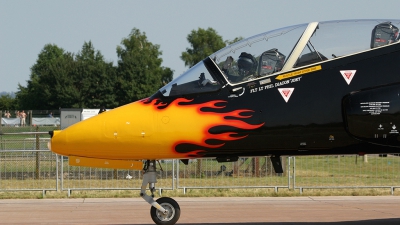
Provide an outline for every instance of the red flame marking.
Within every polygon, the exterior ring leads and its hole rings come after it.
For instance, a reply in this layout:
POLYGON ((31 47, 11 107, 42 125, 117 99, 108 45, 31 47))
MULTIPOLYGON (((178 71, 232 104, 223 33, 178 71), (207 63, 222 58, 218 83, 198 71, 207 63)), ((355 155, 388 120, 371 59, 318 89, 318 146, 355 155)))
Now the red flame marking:
MULTIPOLYGON (((155 110, 161 111, 164 109, 171 107, 175 107, 184 109, 186 107, 195 107, 196 110, 199 116, 215 115, 219 115, 224 122, 216 124, 210 123, 209 125, 205 125, 202 132, 203 139, 199 143, 192 140, 180 140, 175 142, 173 149, 177 146, 181 144, 189 144, 196 145, 208 148, 217 148, 222 147, 226 143, 216 144, 207 144, 206 141, 209 140, 231 141, 245 138, 249 135, 238 136, 236 137, 232 136, 239 134, 235 132, 226 132, 219 134, 212 134, 208 131, 212 128, 218 126, 229 126, 241 129, 247 130, 251 130, 259 128, 264 125, 264 123, 253 125, 238 119, 251 118, 253 115, 240 115, 243 113, 254 112, 253 110, 241 109, 236 110, 229 112, 222 113, 216 112, 204 112, 200 110, 206 108, 217 109, 221 109, 225 108, 227 102, 222 100, 215 100, 199 104, 181 104, 192 102, 193 100, 183 98, 179 98, 171 102, 166 108, 160 108, 160 106, 166 106, 167 103, 160 102, 156 102, 160 99, 153 99, 150 103, 147 99, 140 101, 146 104, 153 106, 155 110), (223 105, 219 106, 216 104, 221 104, 226 103, 223 105)), ((198 149, 187 153, 186 157, 191 157, 197 155, 202 152, 205 152, 205 150, 198 149)))

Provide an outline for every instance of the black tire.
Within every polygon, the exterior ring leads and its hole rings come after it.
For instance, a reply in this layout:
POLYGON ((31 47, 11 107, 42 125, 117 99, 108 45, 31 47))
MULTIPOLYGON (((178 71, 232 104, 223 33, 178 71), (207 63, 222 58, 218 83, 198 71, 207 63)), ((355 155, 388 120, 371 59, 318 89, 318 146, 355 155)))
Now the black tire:
POLYGON ((152 220, 158 225, 174 225, 178 220, 180 216, 180 208, 178 204, 174 199, 167 197, 163 197, 156 200, 156 202, 162 206, 162 207, 168 211, 166 215, 156 209, 155 207, 151 207, 150 212, 152 220))

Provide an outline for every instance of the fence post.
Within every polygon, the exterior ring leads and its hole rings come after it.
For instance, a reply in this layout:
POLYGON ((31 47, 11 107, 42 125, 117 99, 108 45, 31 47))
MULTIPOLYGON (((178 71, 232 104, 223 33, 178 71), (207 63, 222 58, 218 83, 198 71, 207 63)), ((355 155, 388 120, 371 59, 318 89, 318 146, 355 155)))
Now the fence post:
POLYGON ((293 176, 292 174, 293 178, 293 183, 292 181, 293 185, 293 191, 296 187, 296 158, 294 155, 293 160, 293 176))
POLYGON ((115 169, 113 171, 113 179, 117 180, 118 178, 118 171, 119 170, 115 169))
POLYGON ((202 170, 203 172, 202 165, 202 161, 203 161, 202 159, 198 159, 197 162, 197 170, 196 172, 199 178, 202 178, 202 170))
POLYGON ((29 119, 28 117, 29 123, 29 124, 27 125, 32 126, 32 121, 33 115, 32 114, 32 110, 29 110, 28 113, 29 119))
MULTIPOLYGON (((0 132, 2 129, 2 111, 0 111, 0 132)), ((2 135, 0 135, 0 149, 3 150, 2 135)))
POLYGON ((240 159, 239 157, 238 161, 233 162, 233 174, 238 175, 239 167, 238 168, 238 163, 240 159))
MULTIPOLYGON (((40 179, 40 152, 38 151, 36 151, 36 169, 35 174, 36 179, 40 179)), ((40 148, 39 134, 35 134, 36 138, 36 150, 39 150, 40 148)), ((36 127, 36 131, 37 133, 39 128, 37 125, 36 127)))
POLYGON ((291 172, 291 157, 289 157, 291 156, 287 157, 288 165, 287 163, 287 167, 288 183, 288 188, 289 190, 292 189, 291 186, 291 175, 292 177, 291 172))
POLYGON ((173 159, 172 162, 172 190, 176 190, 175 189, 176 176, 174 175, 176 175, 175 172, 175 161, 180 161, 178 160, 173 159))
POLYGON ((256 177, 259 177, 260 173, 259 162, 259 157, 256 157, 252 158, 252 175, 256 177))
POLYGON ((64 156, 61 155, 59 156, 61 161, 60 166, 60 184, 61 182, 60 186, 62 192, 64 189, 64 170, 63 165, 64 167, 63 163, 64 165, 64 156))
POLYGON ((59 156, 57 154, 53 153, 51 153, 55 155, 56 161, 56 190, 58 193, 59 189, 59 156))
POLYGON ((180 187, 180 177, 179 179, 180 175, 180 168, 179 163, 180 165, 180 160, 176 160, 175 163, 176 161, 176 169, 177 167, 176 172, 176 186, 178 190, 180 187))

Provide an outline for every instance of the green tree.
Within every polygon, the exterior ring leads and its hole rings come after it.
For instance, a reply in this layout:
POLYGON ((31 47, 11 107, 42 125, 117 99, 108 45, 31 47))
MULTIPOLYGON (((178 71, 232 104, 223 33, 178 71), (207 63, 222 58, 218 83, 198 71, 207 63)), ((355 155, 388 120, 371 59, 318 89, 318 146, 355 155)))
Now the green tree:
POLYGON ((31 74, 26 87, 19 84, 19 91, 15 94, 20 108, 31 109, 48 109, 69 108, 99 108, 103 106, 110 108, 117 106, 114 90, 116 78, 116 70, 111 63, 105 62, 103 57, 100 52, 95 50, 91 42, 85 42, 80 52, 76 56, 72 53, 67 52, 55 45, 47 44, 39 55, 37 61, 31 68, 31 74))
POLYGON ((186 51, 181 53, 181 58, 184 62, 186 66, 192 67, 193 66, 207 57, 213 53, 228 45, 243 39, 242 37, 238 37, 233 40, 229 40, 223 41, 223 38, 212 28, 204 29, 200 28, 197 30, 192 30, 190 34, 186 37, 192 48, 186 48, 186 51))
POLYGON ((192 30, 190 34, 186 37, 192 48, 186 48, 186 52, 182 52, 181 59, 185 62, 185 66, 193 67, 197 63, 202 60, 216 51, 226 46, 222 38, 215 30, 211 28, 205 29, 200 28, 197 30, 192 30))
POLYGON ((169 83, 171 80, 172 82, 173 76, 173 70, 169 69, 171 68, 166 67, 162 67, 162 71, 161 78, 162 84, 156 89, 158 89, 169 83))
POLYGON ((50 44, 46 44, 42 50, 39 54, 36 62, 31 68, 30 80, 27 81, 27 86, 25 87, 19 84, 18 85, 19 90, 16 94, 16 97, 19 107, 29 109, 52 109, 54 106, 54 91, 52 91, 52 87, 56 84, 54 76, 55 69, 61 69, 59 61, 65 56, 65 51, 57 46, 50 44))
POLYGON ((226 46, 230 45, 236 42, 243 40, 244 38, 240 36, 241 37, 237 37, 232 40, 225 40, 225 42, 226 46))
POLYGON ((0 98, 0 110, 8 110, 15 109, 15 98, 11 97, 11 95, 7 94, 3 95, 1 95, 0 98))
POLYGON ((161 87, 168 83, 172 78, 173 71, 169 68, 161 67, 162 60, 160 57, 162 53, 159 49, 159 45, 153 44, 147 40, 146 34, 138 29, 134 28, 128 37, 123 39, 120 46, 117 46, 117 54, 119 58, 118 63, 117 74, 118 78, 116 88, 119 105, 123 105, 137 100, 145 98, 156 92, 161 87))
POLYGON ((48 105, 46 109, 61 108, 81 108, 82 104, 79 100, 81 89, 76 85, 77 69, 77 63, 74 59, 74 53, 65 52, 63 56, 54 61, 49 67, 50 72, 49 77, 45 80, 42 79, 41 81, 44 85, 44 89, 47 94, 48 92, 48 105), (49 81, 54 85, 47 85, 49 81))
POLYGON ((78 107, 83 108, 83 107, 92 108, 99 108, 103 106, 107 108, 113 108, 117 106, 116 97, 114 90, 116 79, 116 71, 111 62, 105 62, 103 55, 97 50, 95 50, 91 42, 85 42, 80 52, 76 56, 76 66, 74 74, 74 87, 79 90, 77 98, 79 103, 78 107))

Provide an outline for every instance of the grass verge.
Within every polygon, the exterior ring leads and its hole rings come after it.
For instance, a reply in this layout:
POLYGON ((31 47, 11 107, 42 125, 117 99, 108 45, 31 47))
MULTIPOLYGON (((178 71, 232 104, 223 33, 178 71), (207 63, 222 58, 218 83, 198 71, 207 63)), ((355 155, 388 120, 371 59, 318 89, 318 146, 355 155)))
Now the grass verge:
MULTIPOLYGON (((189 189, 184 193, 183 189, 169 190, 163 190, 161 195, 169 197, 288 197, 311 196, 387 196, 391 195, 391 190, 388 188, 365 188, 343 189, 304 189, 302 195, 299 190, 280 189, 276 193, 274 189, 259 188, 245 189, 222 189, 189 189)), ((37 199, 46 198, 51 199, 74 198, 139 198, 140 190, 73 190, 68 198, 68 191, 46 191, 45 195, 40 191, 10 191, 0 192, 0 199, 37 199)), ((400 196, 400 190, 395 190, 393 193, 394 196, 400 196)), ((156 198, 161 197, 158 190, 155 194, 156 198)))

